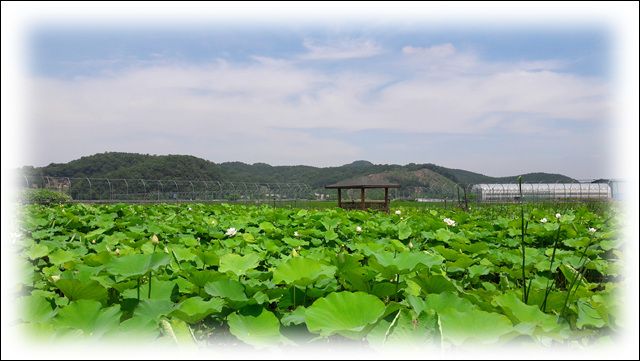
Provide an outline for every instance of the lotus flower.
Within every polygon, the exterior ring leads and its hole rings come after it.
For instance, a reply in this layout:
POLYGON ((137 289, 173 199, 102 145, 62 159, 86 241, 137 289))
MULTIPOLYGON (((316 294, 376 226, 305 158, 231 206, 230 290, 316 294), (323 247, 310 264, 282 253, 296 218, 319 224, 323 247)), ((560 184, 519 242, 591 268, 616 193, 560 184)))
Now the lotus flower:
POLYGON ((156 245, 159 244, 159 240, 156 234, 154 234, 151 238, 151 240, 152 244, 156 245))
POLYGON ((545 218, 543 218, 539 221, 542 223, 546 223, 549 221, 545 218))
POLYGON ((294 233, 294 237, 299 237, 299 234, 296 230, 294 233))
POLYGON ((237 230, 233 227, 229 228, 228 228, 225 234, 226 235, 232 237, 237 233, 237 230))
POLYGON ((589 233, 594 234, 597 230, 596 228, 592 228, 592 227, 588 229, 589 233))
POLYGON ((556 213, 555 216, 558 220, 559 219, 561 218, 561 214, 560 213, 556 213))
POLYGON ((455 226, 456 224, 457 223, 453 220, 449 218, 445 218, 443 221, 449 226, 455 226))
POLYGON ((361 231, 362 233, 362 228, 360 226, 356 226, 356 232, 360 233, 361 231))
POLYGON ((401 215, 402 212, 400 210, 396 210, 395 213, 397 215, 401 215))

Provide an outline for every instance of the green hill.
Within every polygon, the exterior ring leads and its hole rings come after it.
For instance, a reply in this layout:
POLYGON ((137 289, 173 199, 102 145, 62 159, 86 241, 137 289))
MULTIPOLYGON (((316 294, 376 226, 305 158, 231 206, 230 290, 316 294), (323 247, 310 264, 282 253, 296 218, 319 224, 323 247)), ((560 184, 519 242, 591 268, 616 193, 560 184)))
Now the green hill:
MULTIPOLYGON (((335 167, 316 167, 300 165, 292 166, 273 166, 263 163, 248 164, 239 162, 214 163, 197 157, 185 155, 157 155, 111 152, 107 152, 79 158, 67 163, 51 164, 44 167, 23 166, 22 171, 24 175, 41 176, 134 179, 159 179, 212 180, 238 182, 284 183, 304 183, 320 189, 325 185, 356 177, 369 176, 399 183, 404 187, 432 187, 437 184, 450 186, 455 183, 464 184, 516 182, 518 175, 507 177, 494 177, 459 169, 446 168, 432 164, 421 164, 411 163, 406 165, 384 164, 375 164, 362 160, 335 167)), ((575 182, 575 180, 564 175, 544 173, 529 173, 523 175, 524 180, 530 182, 575 182)))

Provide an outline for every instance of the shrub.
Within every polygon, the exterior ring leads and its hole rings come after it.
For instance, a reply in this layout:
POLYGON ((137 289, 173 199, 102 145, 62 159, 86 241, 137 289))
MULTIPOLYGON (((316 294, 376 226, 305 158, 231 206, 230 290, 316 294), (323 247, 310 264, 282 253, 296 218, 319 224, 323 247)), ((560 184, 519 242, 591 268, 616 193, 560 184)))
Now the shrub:
POLYGON ((48 205, 53 204, 59 204, 68 202, 72 200, 70 196, 64 193, 59 192, 47 189, 28 189, 23 192, 22 197, 23 203, 48 205))

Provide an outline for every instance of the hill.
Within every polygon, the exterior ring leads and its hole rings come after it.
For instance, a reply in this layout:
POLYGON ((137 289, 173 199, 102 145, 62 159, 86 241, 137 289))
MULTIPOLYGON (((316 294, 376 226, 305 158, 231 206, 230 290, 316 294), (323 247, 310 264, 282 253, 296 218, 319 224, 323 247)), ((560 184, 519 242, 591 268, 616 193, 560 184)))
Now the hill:
MULTIPOLYGON (((515 182, 518 176, 502 177, 492 177, 464 170, 448 168, 428 163, 424 164, 411 163, 406 165, 386 164, 374 164, 368 161, 360 160, 340 166, 323 168, 303 165, 289 166, 273 166, 263 163, 248 164, 240 162, 214 163, 197 157, 185 155, 157 155, 111 152, 107 152, 84 157, 67 163, 53 163, 44 167, 34 167, 26 166, 21 169, 24 175, 41 176, 134 179, 161 179, 211 180, 241 182, 280 183, 304 183, 318 189, 327 184, 362 176, 377 177, 377 179, 399 183, 404 187, 431 187, 438 185, 515 182)), ((573 179, 560 174, 538 173, 523 174, 524 180, 530 182, 577 182, 573 179)))

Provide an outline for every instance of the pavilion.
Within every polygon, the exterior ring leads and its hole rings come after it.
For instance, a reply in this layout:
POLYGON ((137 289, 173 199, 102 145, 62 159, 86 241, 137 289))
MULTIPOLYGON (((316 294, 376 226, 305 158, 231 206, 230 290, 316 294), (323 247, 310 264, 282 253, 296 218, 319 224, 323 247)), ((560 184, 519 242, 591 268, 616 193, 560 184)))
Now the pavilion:
POLYGON ((388 194, 389 188, 400 188, 400 184, 382 182, 373 180, 367 177, 360 177, 360 178, 349 180, 339 182, 325 186, 325 189, 338 189, 338 206, 344 209, 359 209, 363 210, 370 209, 381 210, 389 213, 389 199, 388 194), (360 202, 352 201, 342 201, 342 189, 360 189, 360 202), (374 200, 366 200, 365 195, 365 189, 384 189, 384 201, 374 200))

